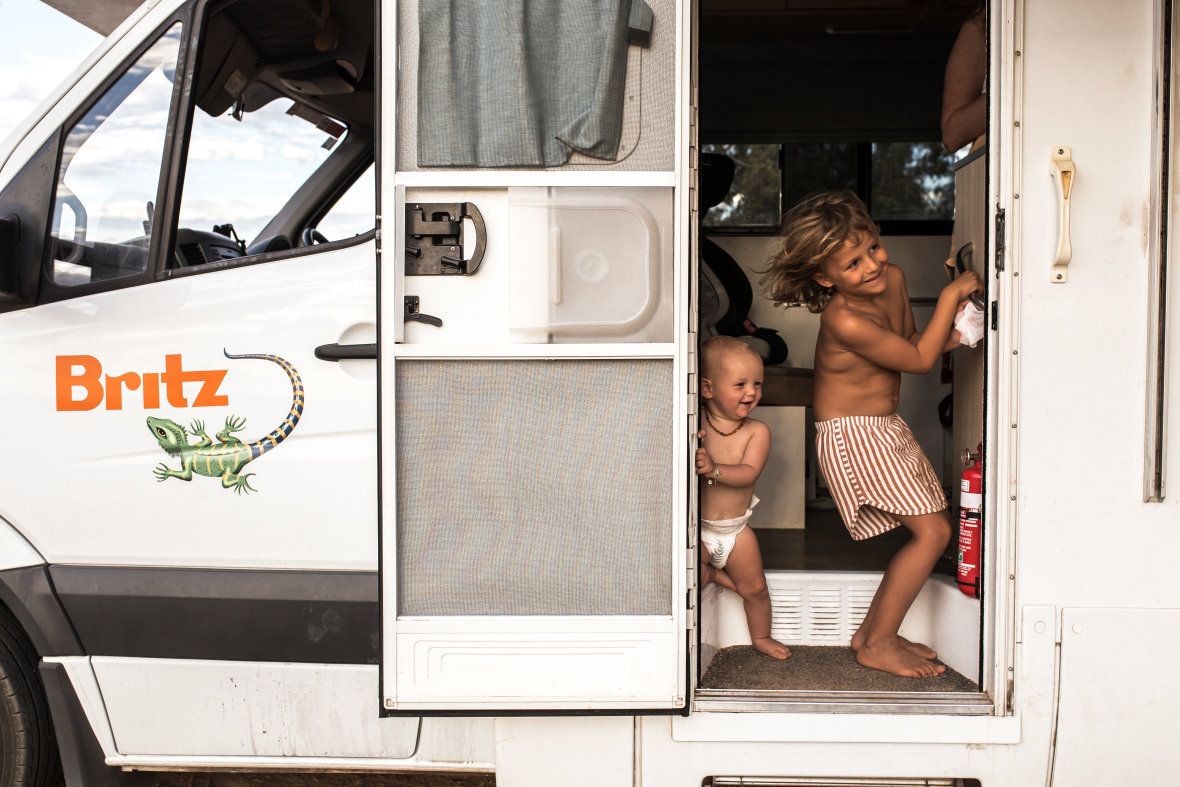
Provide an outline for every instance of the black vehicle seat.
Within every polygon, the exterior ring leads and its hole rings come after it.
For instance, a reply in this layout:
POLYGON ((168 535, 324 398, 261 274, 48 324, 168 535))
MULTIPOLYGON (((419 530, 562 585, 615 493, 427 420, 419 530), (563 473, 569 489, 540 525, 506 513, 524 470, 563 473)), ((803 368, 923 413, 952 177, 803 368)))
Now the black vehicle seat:
MULTIPOLYGON (((788 358, 788 346, 776 330, 758 327, 748 318, 753 299, 753 293, 749 278, 732 256, 714 242, 702 234, 700 238, 700 258, 716 282, 707 282, 721 288, 722 292, 706 293, 706 282, 702 281, 702 336, 711 328, 713 334, 733 336, 744 340, 761 355, 766 365, 782 364, 788 358), (716 314, 706 315, 706 299, 715 305, 716 314), (712 316, 712 326, 703 324, 712 316)), ((736 166, 731 158, 720 154, 702 153, 699 160, 699 212, 702 222, 708 210, 724 201, 731 188, 736 166)))

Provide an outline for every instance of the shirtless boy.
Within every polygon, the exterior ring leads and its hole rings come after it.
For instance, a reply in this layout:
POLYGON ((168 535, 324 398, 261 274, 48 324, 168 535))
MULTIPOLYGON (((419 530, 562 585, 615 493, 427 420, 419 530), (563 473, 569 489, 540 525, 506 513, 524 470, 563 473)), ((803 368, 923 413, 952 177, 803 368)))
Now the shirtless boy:
POLYGON ((768 426, 748 417, 762 396, 763 368, 761 358, 748 346, 731 337, 716 337, 704 343, 701 356, 701 394, 703 401, 702 445, 696 452, 697 473, 703 478, 701 501, 701 565, 703 584, 714 582, 741 595, 753 645, 759 652, 783 660, 791 654, 787 647, 771 637, 771 605, 757 540, 747 523, 758 500, 753 494, 754 485, 766 462, 771 444, 768 426))
POLYGON ((850 192, 824 192, 810 196, 783 217, 782 249, 772 258, 763 282, 767 295, 780 305, 804 305, 821 316, 814 361, 814 413, 816 420, 818 462, 852 539, 865 539, 903 524, 913 536, 891 560, 860 628, 850 641, 859 664, 903 676, 932 677, 944 671, 931 648, 898 635, 902 620, 949 541, 952 530, 942 485, 906 423, 896 414, 901 372, 920 374, 930 371, 943 353, 959 345, 959 334, 951 328, 953 319, 967 297, 983 288, 976 273, 964 273, 942 290, 926 330, 917 332, 902 270, 891 264, 864 204, 850 192))

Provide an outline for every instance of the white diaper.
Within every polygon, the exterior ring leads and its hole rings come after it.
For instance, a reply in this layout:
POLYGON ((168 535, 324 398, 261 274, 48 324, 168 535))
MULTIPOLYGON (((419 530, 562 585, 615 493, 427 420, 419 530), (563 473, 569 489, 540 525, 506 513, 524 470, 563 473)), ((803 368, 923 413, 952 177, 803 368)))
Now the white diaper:
POLYGON ((745 528, 754 508, 760 500, 753 496, 749 507, 743 515, 735 518, 723 520, 708 520, 702 519, 700 525, 701 539, 704 549, 708 553, 711 565, 719 569, 723 569, 734 546, 738 534, 745 528))

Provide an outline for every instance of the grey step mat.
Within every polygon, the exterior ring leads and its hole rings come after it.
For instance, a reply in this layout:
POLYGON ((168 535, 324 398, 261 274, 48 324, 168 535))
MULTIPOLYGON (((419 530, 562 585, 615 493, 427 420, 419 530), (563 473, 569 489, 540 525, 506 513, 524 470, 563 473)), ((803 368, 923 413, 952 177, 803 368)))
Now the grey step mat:
POLYGON ((702 689, 822 692, 827 691, 866 692, 979 692, 977 684, 948 667, 944 674, 931 678, 919 679, 898 676, 864 667, 857 663, 852 650, 842 646, 791 646, 791 657, 782 662, 757 652, 752 646, 741 645, 721 649, 713 659, 700 683, 702 689))

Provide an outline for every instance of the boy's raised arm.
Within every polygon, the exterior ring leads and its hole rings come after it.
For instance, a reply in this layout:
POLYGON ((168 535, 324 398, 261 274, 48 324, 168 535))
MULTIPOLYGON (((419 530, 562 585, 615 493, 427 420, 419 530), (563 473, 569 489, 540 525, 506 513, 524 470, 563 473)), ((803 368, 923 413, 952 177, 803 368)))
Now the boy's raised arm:
POLYGON ((884 368, 906 373, 923 374, 931 370, 945 350, 952 328, 952 323, 960 301, 981 288, 981 282, 976 274, 968 272, 961 275, 941 292, 933 315, 924 332, 914 334, 911 340, 878 325, 867 318, 850 311, 843 310, 825 322, 835 337, 851 351, 884 368))
POLYGON ((908 289, 903 271, 899 266, 891 265, 891 270, 896 280, 903 306, 903 328, 900 334, 916 345, 920 339, 922 333, 917 331, 914 319, 912 306, 908 294, 908 289))

